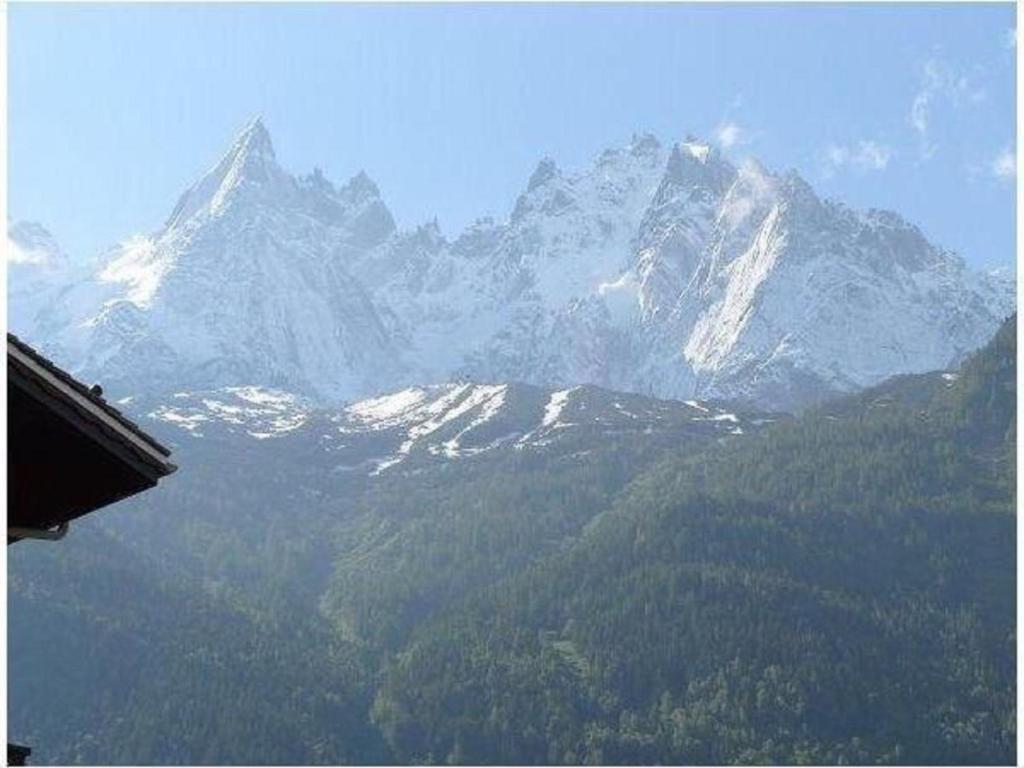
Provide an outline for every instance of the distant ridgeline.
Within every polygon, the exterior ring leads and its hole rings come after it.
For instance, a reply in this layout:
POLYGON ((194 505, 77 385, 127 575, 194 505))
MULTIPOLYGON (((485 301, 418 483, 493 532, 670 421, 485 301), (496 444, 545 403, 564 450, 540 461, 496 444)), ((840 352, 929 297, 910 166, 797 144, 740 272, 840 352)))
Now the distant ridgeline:
POLYGON ((335 410, 251 387, 121 403, 173 448, 182 469, 170 484, 76 526, 58 549, 27 543, 9 554, 10 737, 34 745, 36 762, 165 763, 1015 763, 1015 317, 956 371, 899 377, 793 418, 715 403, 661 401, 594 388, 458 385, 408 390, 335 410))

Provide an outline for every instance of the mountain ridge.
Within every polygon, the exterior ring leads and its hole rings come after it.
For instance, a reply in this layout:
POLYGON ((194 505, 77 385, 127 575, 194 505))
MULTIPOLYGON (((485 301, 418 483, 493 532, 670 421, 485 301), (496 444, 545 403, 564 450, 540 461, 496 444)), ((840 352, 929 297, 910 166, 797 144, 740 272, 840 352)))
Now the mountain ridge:
POLYGON ((191 445, 193 440, 249 446, 256 452, 263 441, 285 441, 303 454, 317 453, 329 472, 373 476, 422 471, 427 465, 491 454, 540 454, 566 450, 570 444, 585 452, 596 443, 629 435, 655 443, 661 440, 723 440, 753 432, 787 417, 783 414, 752 411, 724 403, 661 400, 584 385, 558 390, 520 383, 491 384, 465 381, 412 387, 339 407, 325 408, 294 394, 253 385, 192 392, 178 391, 167 397, 127 397, 116 402, 118 407, 128 409, 172 446, 191 445))
POLYGON ((689 138, 666 147, 650 134, 637 135, 625 148, 604 150, 589 168, 564 173, 550 157, 540 160, 506 220, 481 219, 451 240, 432 221, 411 229, 399 229, 377 186, 363 171, 338 188, 318 170, 298 177, 279 167, 269 133, 259 117, 248 124, 219 162, 183 193, 161 230, 116 246, 95 275, 69 277, 58 296, 70 306, 57 321, 14 292, 16 331, 63 360, 80 376, 102 380, 120 394, 258 384, 299 392, 325 403, 362 398, 423 382, 459 379, 525 382, 556 387, 586 384, 671 398, 744 399, 760 407, 793 409, 874 383, 890 375, 948 367, 984 341, 1015 303, 1006 281, 970 270, 957 255, 932 245, 898 214, 871 210, 861 213, 819 197, 795 171, 772 175, 754 160, 735 165, 714 147, 689 138))

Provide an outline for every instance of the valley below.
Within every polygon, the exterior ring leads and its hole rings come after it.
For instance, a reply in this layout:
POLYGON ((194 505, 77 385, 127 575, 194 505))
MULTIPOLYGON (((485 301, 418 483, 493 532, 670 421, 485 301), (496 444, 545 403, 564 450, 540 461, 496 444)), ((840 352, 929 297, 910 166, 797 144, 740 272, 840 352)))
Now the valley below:
POLYGON ((587 387, 553 390, 527 385, 456 384, 412 388, 332 410, 273 389, 246 387, 128 400, 117 405, 172 447, 182 472, 156 490, 79 522, 61 545, 19 544, 10 551, 10 737, 35 745, 39 763, 207 764, 384 763, 1006 763, 1014 754, 1015 331, 1011 318, 988 345, 955 371, 897 378, 795 417, 711 402, 675 402, 587 387))

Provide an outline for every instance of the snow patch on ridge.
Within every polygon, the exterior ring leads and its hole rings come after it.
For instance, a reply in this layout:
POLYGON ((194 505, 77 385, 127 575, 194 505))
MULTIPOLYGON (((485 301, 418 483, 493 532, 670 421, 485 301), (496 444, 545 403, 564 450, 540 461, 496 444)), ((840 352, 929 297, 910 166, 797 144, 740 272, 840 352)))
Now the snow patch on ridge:
POLYGON ((203 436, 199 426, 223 425, 230 429, 237 428, 247 435, 259 439, 281 437, 298 429, 307 423, 310 413, 309 406, 293 394, 257 386, 227 387, 207 395, 195 395, 185 392, 178 392, 173 395, 174 405, 162 405, 147 414, 149 418, 183 427, 196 437, 203 436))
POLYGON ((151 418, 173 424, 191 433, 195 436, 203 436, 198 430, 202 424, 210 421, 210 416, 200 412, 190 412, 182 409, 166 406, 162 406, 147 415, 151 418))
POLYGON ((561 414, 569 400, 570 394, 578 389, 578 387, 568 389, 559 391, 552 393, 546 406, 543 418, 541 424, 541 429, 545 429, 556 427, 561 414))
POLYGON ((425 401, 426 395, 425 390, 414 388, 409 388, 393 394, 367 400, 355 404, 346 409, 346 414, 379 429, 401 422, 401 418, 425 401))
MULTIPOLYGON (((395 454, 379 461, 370 475, 377 475, 406 459, 421 441, 474 410, 480 409, 469 423, 451 438, 436 446, 424 442, 426 450, 431 453, 440 452, 453 459, 466 453, 460 446, 460 441, 468 434, 494 418, 504 405, 507 389, 506 385, 479 385, 464 384, 442 389, 439 397, 430 401, 423 390, 406 390, 396 396, 381 398, 349 407, 345 412, 362 419, 364 427, 375 430, 399 426, 405 427, 405 438, 395 454)), ((352 428, 341 427, 342 432, 353 432, 352 428)))

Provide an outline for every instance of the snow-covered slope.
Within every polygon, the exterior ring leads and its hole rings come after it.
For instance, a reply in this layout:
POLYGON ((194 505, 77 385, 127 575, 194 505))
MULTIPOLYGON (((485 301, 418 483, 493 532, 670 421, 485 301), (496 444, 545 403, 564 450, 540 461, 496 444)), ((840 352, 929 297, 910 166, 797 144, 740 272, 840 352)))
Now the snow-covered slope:
POLYGON ((587 386, 553 390, 522 384, 484 384, 461 382, 442 385, 414 387, 328 410, 292 394, 252 385, 198 392, 178 392, 164 399, 124 397, 116 406, 148 421, 167 441, 190 444, 192 440, 229 440, 236 446, 268 440, 288 440, 299 446, 314 446, 319 454, 328 456, 333 470, 374 476, 418 466, 423 460, 460 459, 502 451, 528 454, 589 444, 609 438, 636 435, 647 441, 662 439, 722 439, 744 434, 782 417, 727 408, 710 403, 664 401, 587 386))
POLYGON ((365 398, 424 382, 464 377, 480 381, 521 381, 564 388, 584 384, 668 397, 743 398, 768 407, 796 407, 824 396, 870 385, 892 374, 945 368, 987 339, 1016 301, 1005 277, 969 271, 956 255, 930 244, 917 229, 892 212, 857 212, 819 197, 796 173, 774 174, 752 161, 737 167, 713 148, 691 138, 665 148, 652 136, 638 136, 625 148, 604 151, 589 168, 568 174, 547 158, 537 166, 507 220, 482 219, 451 241, 433 224, 398 230, 374 183, 362 173, 338 189, 319 173, 296 178, 278 166, 266 129, 258 120, 247 126, 220 163, 187 190, 161 230, 119 244, 88 279, 70 279, 44 329, 22 279, 14 275, 12 326, 87 379, 100 379, 113 393, 167 392, 259 384, 291 391, 320 404, 365 398))
POLYGON ((352 254, 382 242, 395 226, 374 185, 362 174, 338 190, 319 174, 294 179, 277 165, 267 131, 258 120, 246 129, 220 163, 183 194, 164 227, 149 236, 133 238, 113 249, 96 275, 74 289, 92 303, 50 342, 80 377, 102 380, 117 391, 133 392, 189 386, 216 387, 248 381, 301 390, 324 400, 371 389, 400 375, 402 364, 392 338, 362 284, 348 272, 352 254))

